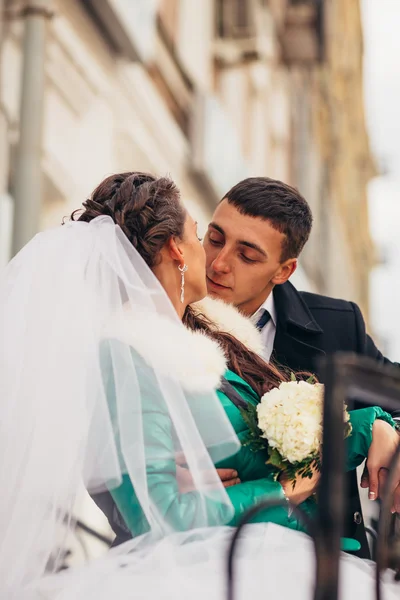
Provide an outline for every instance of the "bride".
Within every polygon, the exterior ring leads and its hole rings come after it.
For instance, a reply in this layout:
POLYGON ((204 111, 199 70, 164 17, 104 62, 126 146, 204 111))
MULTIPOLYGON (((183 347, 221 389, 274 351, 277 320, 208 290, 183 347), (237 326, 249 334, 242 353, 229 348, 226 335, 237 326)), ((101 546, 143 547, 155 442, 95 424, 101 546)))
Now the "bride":
MULTIPOLYGON (((251 454, 237 442, 246 432, 241 413, 219 386, 223 376, 246 402, 256 404, 262 394, 278 385, 285 377, 248 349, 249 339, 238 340, 202 314, 203 308, 190 306, 205 296, 205 259, 193 219, 185 212, 173 181, 140 173, 125 173, 105 179, 67 225, 35 237, 8 266, 0 284, 0 382, 1 398, 0 475, 3 487, 0 503, 0 589, 7 598, 166 598, 224 598, 224 559, 232 530, 240 515, 264 497, 286 497, 312 514, 318 477, 298 481, 294 489, 283 479, 276 483, 261 453, 251 454), (60 524, 72 512, 82 484, 93 493, 111 493, 115 505, 111 522, 135 539, 108 553, 104 559, 67 574, 42 577, 51 554, 59 543, 60 524), (241 483, 225 491, 214 467, 223 466, 228 463, 237 470, 241 483), (181 485, 182 470, 190 475, 190 484, 181 485)), ((289 529, 304 529, 284 508, 265 510, 259 524, 248 526, 238 561, 240 597, 312 598, 313 560, 309 537, 289 529)), ((372 440, 386 445, 386 468, 398 441, 391 418, 376 406, 351 413, 353 432, 347 444, 347 467, 352 470, 367 456, 372 440)), ((373 581, 370 568, 364 562, 347 556, 342 558, 341 598, 350 598, 355 589, 366 598, 372 597, 373 581)), ((389 600, 400 592, 388 573, 384 592, 389 600)), ((234 334, 246 328, 239 321, 234 334)))

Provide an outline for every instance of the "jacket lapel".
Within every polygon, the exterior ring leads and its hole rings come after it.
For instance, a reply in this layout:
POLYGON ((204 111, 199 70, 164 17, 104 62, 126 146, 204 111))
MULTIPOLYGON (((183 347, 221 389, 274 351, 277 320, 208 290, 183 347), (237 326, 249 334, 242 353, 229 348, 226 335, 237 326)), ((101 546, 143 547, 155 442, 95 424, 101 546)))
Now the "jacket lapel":
POLYGON ((319 346, 323 331, 313 317, 304 301, 291 283, 287 283, 274 287, 274 300, 277 312, 277 327, 272 358, 276 364, 289 367, 293 371, 297 370, 311 371, 317 375, 317 359, 326 354, 319 346))

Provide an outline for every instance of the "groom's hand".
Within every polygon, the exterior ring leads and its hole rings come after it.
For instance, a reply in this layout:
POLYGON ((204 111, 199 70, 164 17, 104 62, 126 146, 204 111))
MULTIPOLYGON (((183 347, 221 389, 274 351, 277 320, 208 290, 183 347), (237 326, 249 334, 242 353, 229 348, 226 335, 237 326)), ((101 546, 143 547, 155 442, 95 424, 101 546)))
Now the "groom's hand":
MULTIPOLYGON (((376 420, 373 426, 373 438, 368 455, 366 465, 361 481, 361 487, 365 488, 369 488, 369 498, 374 501, 384 493, 388 469, 392 458, 400 441, 398 434, 390 425, 382 420, 376 420)), ((400 465, 396 466, 396 474, 392 488, 390 492, 393 496, 392 512, 400 512, 400 465)))
MULTIPOLYGON (((177 481, 180 493, 187 493, 195 489, 195 485, 189 469, 187 468, 185 455, 181 452, 177 452, 175 456, 176 470, 177 481)), ((241 483, 236 470, 225 468, 216 469, 218 475, 222 483, 225 488, 233 486, 241 483)), ((215 471, 213 471, 214 475, 215 477, 215 471)))
POLYGON ((225 488, 233 486, 238 484, 241 482, 236 471, 232 469, 217 469, 217 472, 225 488))
MULTIPOLYGON (((176 466, 176 475, 179 489, 180 493, 187 493, 195 490, 196 488, 191 474, 189 469, 178 464, 176 466)), ((217 469, 217 473, 221 480, 224 487, 229 487, 240 483, 240 480, 236 471, 231 469, 217 469)), ((214 475, 215 477, 215 471, 213 471, 214 475)))
MULTIPOLYGON (((400 483, 395 482, 394 489, 392 487, 392 504, 391 513, 400 513, 400 483)), ((389 472, 387 468, 381 468, 378 473, 378 481, 379 497, 382 497, 386 487, 389 472)), ((365 467, 362 475, 361 482, 361 487, 366 488, 375 489, 370 487, 370 482, 367 465, 365 467)))

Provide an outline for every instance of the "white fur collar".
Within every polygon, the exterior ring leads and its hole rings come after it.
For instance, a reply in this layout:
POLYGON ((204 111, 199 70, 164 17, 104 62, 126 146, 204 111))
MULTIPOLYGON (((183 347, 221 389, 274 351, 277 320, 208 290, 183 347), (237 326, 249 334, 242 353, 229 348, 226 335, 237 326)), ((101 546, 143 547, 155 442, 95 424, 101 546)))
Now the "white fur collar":
POLYGON ((150 365, 163 375, 171 377, 178 381, 186 391, 200 393, 215 390, 219 387, 220 381, 227 367, 223 351, 218 344, 200 332, 191 332, 178 322, 163 316, 155 316, 148 311, 141 309, 136 312, 130 311, 112 320, 103 335, 108 338, 117 339, 131 346, 150 365))
POLYGON ((230 334, 235 337, 240 341, 249 349, 255 353, 261 355, 263 348, 263 344, 261 334, 249 318, 240 313, 238 309, 231 305, 227 304, 221 300, 209 296, 191 306, 198 314, 202 314, 215 324, 217 329, 230 334))

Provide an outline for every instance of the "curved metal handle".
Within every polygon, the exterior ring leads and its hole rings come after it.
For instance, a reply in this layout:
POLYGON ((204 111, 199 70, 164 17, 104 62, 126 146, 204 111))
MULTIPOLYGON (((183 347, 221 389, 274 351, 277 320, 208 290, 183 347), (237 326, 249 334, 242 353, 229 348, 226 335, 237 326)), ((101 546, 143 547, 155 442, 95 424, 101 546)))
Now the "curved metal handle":
POLYGON ((314 535, 314 523, 303 509, 293 504, 286 498, 284 499, 274 499, 264 500, 246 512, 243 516, 233 536, 229 549, 227 561, 227 576, 228 580, 227 595, 227 600, 234 600, 235 585, 234 572, 234 562, 235 554, 242 530, 246 525, 250 523, 253 518, 262 511, 269 508, 280 507, 278 506, 286 507, 302 521, 308 530, 314 542, 314 549, 316 543, 314 535))

